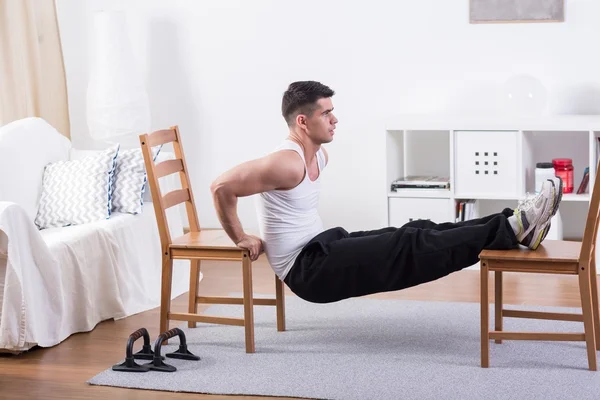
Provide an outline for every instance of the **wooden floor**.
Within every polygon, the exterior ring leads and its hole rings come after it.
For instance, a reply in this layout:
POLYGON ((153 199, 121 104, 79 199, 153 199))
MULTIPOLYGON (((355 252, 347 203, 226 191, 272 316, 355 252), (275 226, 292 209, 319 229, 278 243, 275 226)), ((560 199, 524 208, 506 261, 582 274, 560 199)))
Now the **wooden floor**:
MULTIPOLYGON (((158 313, 156 309, 118 321, 106 321, 99 324, 93 331, 74 335, 55 347, 47 349, 36 349, 20 355, 0 355, 0 398, 4 400, 15 399, 109 399, 113 400, 124 399, 164 400, 179 399, 222 399, 231 397, 89 386, 85 381, 122 359, 129 334, 141 327, 148 328, 152 343, 158 334, 158 313)), ((521 304, 580 307, 577 277, 517 274, 505 274, 504 283, 505 291, 504 298, 506 304, 521 304)), ((475 270, 464 270, 430 283, 398 292, 374 295, 373 298, 479 302, 479 272, 475 270)), ((206 262, 201 266, 205 277, 199 288, 205 295, 225 295, 232 292, 241 292, 241 267, 234 263, 213 264, 206 262)), ((253 264, 254 293, 274 294, 274 275, 263 257, 253 264)), ((174 309, 186 312, 186 293, 174 301, 174 309)), ((243 327, 230 327, 240 330, 240 342, 244 339, 243 327)), ((235 396, 236 399, 257 399, 253 396, 235 396)), ((492 283, 490 296, 494 296, 492 283)), ((285 295, 292 295, 288 288, 285 295)), ((489 278, 493 283, 493 274, 489 278)), ((139 345, 136 341, 136 352, 139 345)))

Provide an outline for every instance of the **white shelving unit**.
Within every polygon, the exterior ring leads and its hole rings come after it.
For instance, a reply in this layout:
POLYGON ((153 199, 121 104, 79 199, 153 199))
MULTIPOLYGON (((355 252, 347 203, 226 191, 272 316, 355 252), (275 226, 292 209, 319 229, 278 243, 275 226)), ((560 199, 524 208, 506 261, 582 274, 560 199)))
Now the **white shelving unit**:
POLYGON ((547 237, 551 239, 581 240, 584 229, 598 161, 600 129, 600 116, 551 116, 535 118, 454 116, 425 116, 400 116, 389 119, 386 124, 386 189, 388 200, 388 226, 401 226, 412 219, 423 218, 438 222, 454 221, 456 216, 456 205, 458 201, 471 199, 475 201, 476 214, 481 216, 500 211, 506 207, 515 207, 519 200, 535 190, 535 164, 557 158, 572 158, 574 167, 574 194, 564 194, 559 211, 552 221, 552 228, 547 237), (440 175, 450 177, 450 190, 406 189, 394 192, 390 190, 392 181, 406 175, 440 175), (585 167, 590 167, 589 186, 584 194, 575 194, 583 176, 585 167))

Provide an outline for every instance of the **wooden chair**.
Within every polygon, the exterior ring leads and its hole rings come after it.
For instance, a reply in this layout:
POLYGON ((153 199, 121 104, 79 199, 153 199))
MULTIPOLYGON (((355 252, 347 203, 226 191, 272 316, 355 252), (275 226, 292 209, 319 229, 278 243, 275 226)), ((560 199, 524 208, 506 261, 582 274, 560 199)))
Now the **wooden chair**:
POLYGON ((241 326, 245 326, 245 344, 247 353, 255 353, 253 305, 276 306, 277 324, 278 331, 285 331, 284 296, 283 282, 275 275, 276 291, 276 299, 254 299, 252 285, 252 266, 248 251, 237 247, 223 230, 204 230, 200 228, 178 126, 174 126, 167 130, 162 130, 139 136, 159 231, 163 258, 160 315, 160 333, 168 331, 169 320, 188 321, 188 327, 193 328, 199 322, 241 326), (201 260, 232 261, 241 261, 243 284, 243 297, 206 297, 198 295, 198 289, 201 260), (191 263, 188 313, 171 313, 171 294, 173 259, 188 259, 191 263), (171 238, 165 210, 181 203, 185 203, 190 232, 179 237, 171 238), (202 315, 197 313, 198 303, 244 305, 244 318, 230 318, 202 315), (153 146, 172 143, 176 158, 155 164, 151 150, 153 146), (174 173, 179 173, 182 188, 162 195, 159 184, 160 178, 174 173))
POLYGON ((598 294, 595 255, 599 222, 600 190, 600 175, 596 174, 584 234, 581 242, 554 240, 546 240, 534 251, 524 248, 502 251, 485 250, 480 254, 481 268, 481 366, 485 368, 489 367, 489 339, 495 339, 496 344, 505 340, 586 341, 589 370, 597 371, 596 351, 600 349, 600 317, 598 305, 598 294), (582 314, 564 313, 536 312, 517 310, 505 310, 502 306, 502 274, 504 272, 517 272, 578 275, 582 310, 582 314), (503 331, 502 327, 503 317, 529 318, 583 322, 584 333, 543 333, 511 332, 503 331), (495 331, 489 331, 489 304, 488 281, 489 271, 495 271, 495 331))

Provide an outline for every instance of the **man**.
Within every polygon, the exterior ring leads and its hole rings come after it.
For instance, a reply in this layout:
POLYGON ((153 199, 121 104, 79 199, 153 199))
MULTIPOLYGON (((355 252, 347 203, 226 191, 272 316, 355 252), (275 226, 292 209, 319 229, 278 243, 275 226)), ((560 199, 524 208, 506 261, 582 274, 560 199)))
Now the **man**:
POLYGON ((243 163, 224 173, 213 182, 211 188, 218 217, 225 231, 237 246, 247 249, 253 261, 264 251, 274 271, 296 295, 310 302, 324 303, 381 292, 399 290, 434 280, 477 263, 482 249, 510 249, 520 244, 535 250, 550 229, 550 219, 557 211, 562 195, 562 182, 545 181, 539 194, 520 203, 516 210, 506 209, 499 213, 464 222, 438 224, 425 220, 417 220, 400 227, 389 227, 373 231, 348 232, 340 227, 324 229, 317 210, 322 172, 328 161, 328 155, 322 145, 333 140, 337 120, 333 113, 332 98, 334 91, 319 82, 304 81, 291 83, 283 95, 282 112, 289 128, 289 135, 278 148, 264 157, 243 163), (257 207, 261 238, 244 233, 236 212, 237 198, 257 194, 257 207))

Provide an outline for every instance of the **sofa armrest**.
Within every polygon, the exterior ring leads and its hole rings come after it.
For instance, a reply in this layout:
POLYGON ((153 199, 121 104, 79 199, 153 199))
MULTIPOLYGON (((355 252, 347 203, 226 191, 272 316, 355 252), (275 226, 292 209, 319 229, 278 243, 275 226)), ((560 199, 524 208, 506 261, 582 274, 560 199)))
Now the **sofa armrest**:
POLYGON ((6 201, 0 201, 0 221, 4 218, 8 218, 11 214, 15 214, 18 215, 22 213, 26 214, 26 213, 25 209, 18 204, 14 202, 6 201))
POLYGON ((0 201, 0 214, 1 214, 6 210, 13 205, 17 205, 16 203, 7 201, 0 201))
POLYGON ((16 228, 15 231, 24 236, 22 241, 40 239, 38 228, 29 218, 26 210, 17 203, 5 201, 0 201, 0 234, 0 253, 7 255, 8 243, 8 227, 16 228))
POLYGON ((0 348, 11 350, 23 349, 29 343, 36 343, 42 346, 49 340, 56 342, 52 329, 64 314, 66 300, 60 295, 64 282, 69 280, 60 274, 60 267, 34 223, 29 219, 24 208, 16 203, 0 202, 0 233, 2 250, 6 255, 3 261, 4 283, 4 294, 2 300, 0 316, 0 348))

